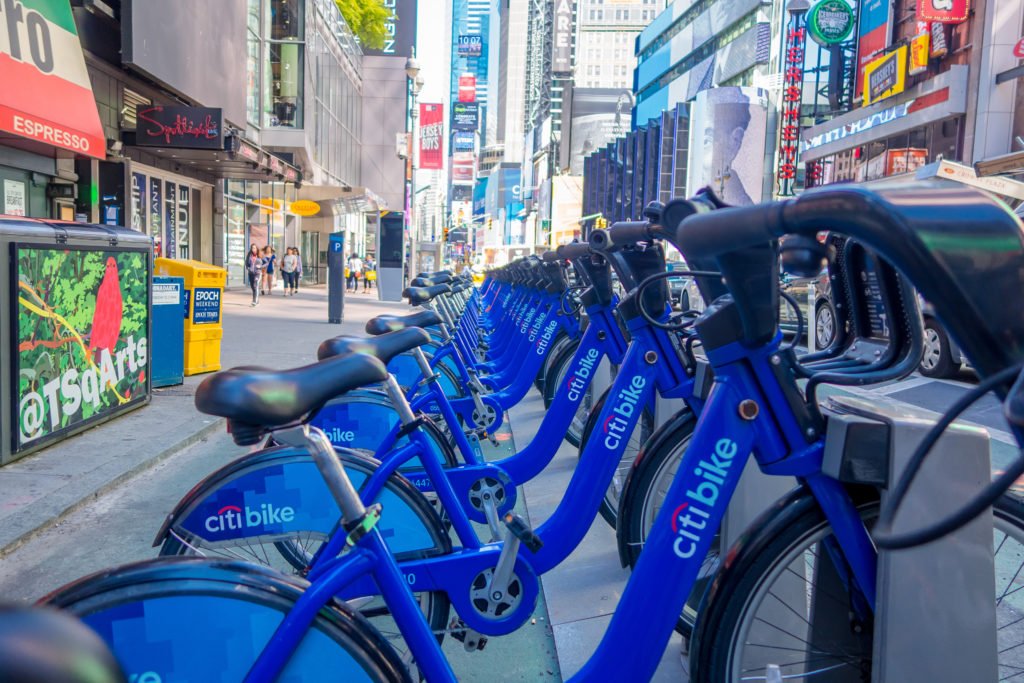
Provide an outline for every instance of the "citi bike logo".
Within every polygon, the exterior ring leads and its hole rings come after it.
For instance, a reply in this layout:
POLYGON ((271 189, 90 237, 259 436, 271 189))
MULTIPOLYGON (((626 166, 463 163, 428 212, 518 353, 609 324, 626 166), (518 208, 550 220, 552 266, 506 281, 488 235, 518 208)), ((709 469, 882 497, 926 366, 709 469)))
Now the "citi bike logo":
POLYGON ((605 448, 613 450, 619 447, 628 426, 628 419, 636 412, 638 403, 641 397, 641 392, 646 384, 646 379, 638 375, 632 378, 628 387, 620 391, 616 398, 616 402, 612 410, 612 414, 604 421, 603 427, 605 448))
POLYGON ((587 380, 592 374, 599 355, 597 350, 592 348, 587 353, 580 361, 579 366, 575 372, 570 377, 567 384, 568 392, 568 397, 571 401, 575 402, 579 400, 587 384, 587 380))
POLYGON ((350 430, 344 430, 336 426, 335 426, 328 429, 324 430, 327 437, 333 443, 350 443, 354 441, 355 437, 355 432, 350 430))
POLYGON ((520 329, 521 333, 526 333, 530 326, 530 323, 534 316, 537 308, 530 308, 525 314, 521 316, 517 322, 518 325, 521 321, 520 329))
POLYGON ((552 320, 545 328, 543 333, 537 343, 537 354, 542 355, 549 344, 556 328, 557 328, 557 321, 552 320))
POLYGON ((544 316, 537 315, 534 320, 529 332, 528 339, 529 342, 533 342, 536 339, 542 324, 544 320, 544 316))
POLYGON ((213 533, 258 527, 294 521, 295 510, 290 506, 276 507, 271 503, 263 503, 256 509, 246 506, 244 509, 234 505, 228 505, 221 508, 216 514, 209 517, 204 521, 206 530, 213 533))
POLYGON ((672 515, 672 528, 676 536, 673 546, 675 554, 682 559, 692 558, 695 553, 697 545, 705 532, 711 509, 716 505, 720 493, 720 489, 733 464, 737 449, 736 442, 724 437, 716 443, 714 451, 707 460, 701 459, 692 473, 702 479, 696 489, 687 491, 686 496, 689 500, 679 505, 672 515))

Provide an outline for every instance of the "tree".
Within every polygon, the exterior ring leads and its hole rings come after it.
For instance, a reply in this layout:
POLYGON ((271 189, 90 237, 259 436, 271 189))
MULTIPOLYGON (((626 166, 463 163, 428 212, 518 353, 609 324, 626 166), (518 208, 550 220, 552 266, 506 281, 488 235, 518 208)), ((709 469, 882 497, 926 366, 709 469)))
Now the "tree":
POLYGON ((383 48, 386 34, 386 22, 390 16, 391 11, 385 7, 382 0, 335 0, 335 1, 345 20, 358 38, 364 48, 378 49, 383 48))

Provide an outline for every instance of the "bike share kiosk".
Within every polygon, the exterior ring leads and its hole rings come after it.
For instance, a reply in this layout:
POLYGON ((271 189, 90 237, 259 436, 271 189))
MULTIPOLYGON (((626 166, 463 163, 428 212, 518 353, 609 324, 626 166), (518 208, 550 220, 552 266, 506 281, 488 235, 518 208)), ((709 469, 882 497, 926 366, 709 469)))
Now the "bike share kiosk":
POLYGON ((402 301, 402 292, 405 287, 405 267, 404 212, 396 211, 382 211, 377 222, 378 228, 377 240, 378 256, 378 296, 381 301, 402 301))

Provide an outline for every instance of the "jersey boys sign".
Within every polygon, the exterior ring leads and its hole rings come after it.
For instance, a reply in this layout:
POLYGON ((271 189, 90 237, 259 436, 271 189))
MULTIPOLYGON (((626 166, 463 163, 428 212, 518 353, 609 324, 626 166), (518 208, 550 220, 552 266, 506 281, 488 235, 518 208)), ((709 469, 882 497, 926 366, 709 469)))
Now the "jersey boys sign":
POLYGON ((423 169, 440 170, 443 166, 443 105, 439 103, 420 103, 419 107, 420 127, 420 149, 419 168, 423 169))
POLYGON ((0 96, 0 131, 41 142, 76 153, 106 159, 105 137, 99 118, 70 5, 67 0, 38 0, 25 4, 16 0, 3 0, 0 4, 0 83, 17 87, 4 87, 0 96))

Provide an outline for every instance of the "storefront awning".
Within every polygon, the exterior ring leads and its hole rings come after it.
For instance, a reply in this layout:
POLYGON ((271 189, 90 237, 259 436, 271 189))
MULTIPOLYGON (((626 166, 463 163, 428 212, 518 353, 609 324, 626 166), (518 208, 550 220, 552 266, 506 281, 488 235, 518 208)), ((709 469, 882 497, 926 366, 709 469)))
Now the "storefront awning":
MULTIPOLYGON (((299 169, 233 132, 224 137, 223 149, 193 149, 181 147, 166 147, 138 146, 138 149, 194 170, 201 171, 225 179, 301 183, 303 176, 299 169)), ((122 133, 122 142, 127 146, 136 147, 136 132, 128 131, 122 133)))
POLYGON ((41 2, 18 7, 29 30, 17 31, 17 23, 8 18, 12 31, 4 31, 5 40, 0 41, 0 80, 5 86, 0 93, 0 142, 10 133, 15 141, 31 141, 40 146, 48 146, 102 159, 106 159, 106 139, 99 117, 69 1, 59 2, 41 2))
POLYGON ((315 201, 320 204, 321 209, 317 216, 325 216, 358 213, 374 213, 388 208, 387 202, 367 187, 357 187, 333 185, 311 185, 305 184, 299 188, 298 198, 315 201))
POLYGON ((913 172, 869 181, 865 185, 872 187, 893 185, 912 180, 943 179, 982 189, 1008 200, 1024 201, 1024 183, 1010 178, 980 176, 973 167, 959 163, 941 159, 917 169, 913 172))
POLYGON ((801 160, 812 161, 900 133, 906 132, 940 120, 966 112, 968 69, 967 65, 955 65, 948 70, 898 95, 885 99, 867 107, 855 109, 831 120, 805 129, 801 134, 801 160))

